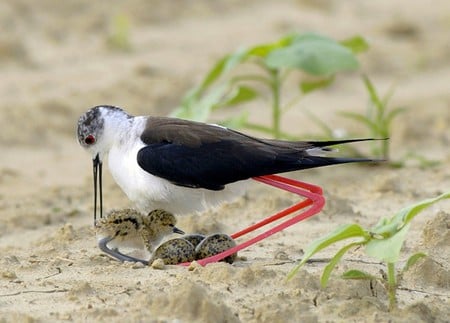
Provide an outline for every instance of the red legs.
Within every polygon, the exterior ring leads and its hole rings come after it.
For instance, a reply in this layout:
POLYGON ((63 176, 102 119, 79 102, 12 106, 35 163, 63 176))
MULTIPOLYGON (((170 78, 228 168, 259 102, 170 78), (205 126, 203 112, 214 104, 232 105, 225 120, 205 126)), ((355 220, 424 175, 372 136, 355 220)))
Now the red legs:
MULTIPOLYGON (((252 179, 275 187, 298 195, 304 197, 305 199, 284 210, 266 218, 261 221, 231 235, 231 237, 235 239, 287 216, 293 213, 308 207, 308 209, 304 210, 287 220, 248 240, 241 243, 236 246, 216 255, 196 261, 200 264, 203 265, 219 261, 230 255, 246 248, 284 229, 320 212, 325 204, 325 200, 322 194, 322 189, 318 186, 303 182, 275 175, 268 175, 254 178, 252 179)), ((189 263, 184 263, 180 265, 189 265, 189 263)))

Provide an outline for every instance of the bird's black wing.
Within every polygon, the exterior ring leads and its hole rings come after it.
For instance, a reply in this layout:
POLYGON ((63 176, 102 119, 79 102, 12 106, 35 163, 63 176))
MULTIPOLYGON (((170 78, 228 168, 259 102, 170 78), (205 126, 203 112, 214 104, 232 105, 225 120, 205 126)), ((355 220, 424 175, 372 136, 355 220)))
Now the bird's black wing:
POLYGON ((213 190, 221 190, 227 184, 237 181, 259 176, 353 161, 362 161, 352 159, 319 157, 309 155, 306 150, 317 147, 322 147, 321 143, 305 142, 294 142, 258 139, 241 133, 218 126, 171 118, 149 118, 146 128, 140 139, 147 145, 138 152, 137 161, 141 168, 154 175, 165 179, 177 185, 196 188, 203 188, 213 190))

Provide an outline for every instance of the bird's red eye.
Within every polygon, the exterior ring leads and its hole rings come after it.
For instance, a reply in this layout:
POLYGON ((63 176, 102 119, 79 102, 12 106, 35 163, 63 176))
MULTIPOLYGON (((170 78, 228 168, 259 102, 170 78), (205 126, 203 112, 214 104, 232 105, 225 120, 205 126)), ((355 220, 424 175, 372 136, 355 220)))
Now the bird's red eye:
POLYGON ((94 136, 90 134, 90 135, 87 136, 84 140, 84 141, 87 145, 91 145, 95 143, 95 141, 96 141, 94 136))

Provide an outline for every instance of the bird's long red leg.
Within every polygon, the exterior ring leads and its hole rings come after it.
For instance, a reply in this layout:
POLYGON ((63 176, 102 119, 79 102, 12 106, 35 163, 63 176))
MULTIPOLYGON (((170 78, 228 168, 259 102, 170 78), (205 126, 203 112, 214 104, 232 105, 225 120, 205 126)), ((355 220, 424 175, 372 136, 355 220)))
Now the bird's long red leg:
MULTIPOLYGON (((246 248, 288 227, 316 214, 321 211, 325 203, 322 190, 319 186, 291 179, 276 175, 269 175, 267 176, 255 177, 254 179, 261 182, 284 190, 301 196, 307 198, 300 202, 263 220, 231 235, 231 237, 235 239, 255 230, 265 226, 288 215, 307 207, 308 209, 299 213, 291 218, 244 242, 219 254, 196 261, 202 265, 219 261, 230 255, 246 248)), ((189 265, 189 263, 184 263, 180 265, 189 265)))
POLYGON ((301 191, 297 188, 304 188, 311 192, 322 195, 322 189, 319 187, 311 184, 290 179, 275 175, 269 175, 267 176, 257 177, 253 179, 279 188, 302 196, 307 197, 308 198, 301 202, 297 203, 292 206, 265 219, 257 223, 231 235, 235 239, 268 224, 288 215, 296 211, 306 207, 312 204, 314 200, 305 195, 304 196, 305 190, 301 191), (294 188, 284 185, 282 184, 287 184, 293 186, 294 188))

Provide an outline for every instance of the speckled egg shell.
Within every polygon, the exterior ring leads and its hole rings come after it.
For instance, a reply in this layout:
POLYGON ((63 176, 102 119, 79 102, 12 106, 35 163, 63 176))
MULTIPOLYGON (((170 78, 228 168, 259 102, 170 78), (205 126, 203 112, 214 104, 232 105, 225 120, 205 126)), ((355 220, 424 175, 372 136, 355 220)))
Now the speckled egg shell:
MULTIPOLYGON (((216 233, 218 234, 213 234, 208 236, 200 242, 195 249, 196 258, 197 260, 205 258, 212 256, 229 249, 230 248, 236 246, 235 241, 228 235, 220 233, 216 233)), ((231 264, 235 261, 237 257, 237 253, 235 253, 221 260, 231 264)))
POLYGON ((190 235, 186 235, 182 236, 182 238, 188 241, 194 245, 195 248, 201 241, 203 241, 206 237, 207 236, 200 234, 188 234, 190 235))
POLYGON ((180 263, 189 262, 195 260, 195 248, 192 243, 182 238, 176 238, 167 241, 161 244, 153 253, 151 258, 150 263, 159 258, 163 260, 165 265, 175 265, 180 263))

